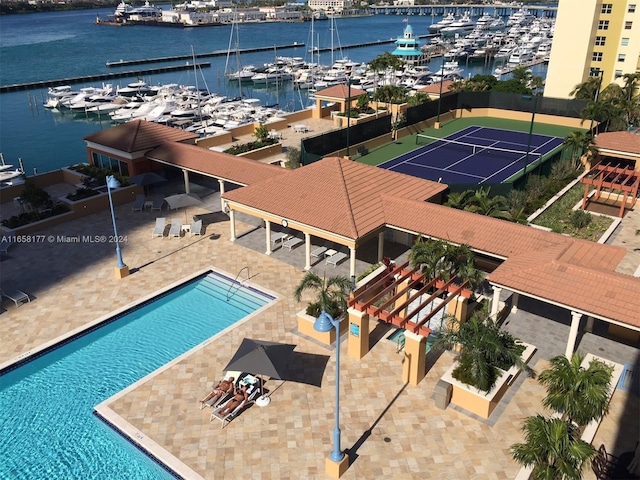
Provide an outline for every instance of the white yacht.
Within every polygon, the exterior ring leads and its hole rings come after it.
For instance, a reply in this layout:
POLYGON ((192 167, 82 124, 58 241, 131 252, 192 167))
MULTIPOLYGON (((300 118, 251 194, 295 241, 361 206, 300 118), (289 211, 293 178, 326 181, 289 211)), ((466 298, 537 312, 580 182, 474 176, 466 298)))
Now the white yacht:
POLYGON ((456 34, 463 35, 466 33, 470 32, 475 28, 475 24, 471 19, 468 12, 465 12, 463 16, 460 19, 453 22, 447 26, 441 28, 440 33, 443 37, 452 37, 456 34))
POLYGON ((442 28, 446 27, 456 20, 456 19, 453 13, 446 14, 448 15, 438 22, 431 24, 428 28, 429 33, 435 34, 440 32, 442 28))
POLYGON ((522 65, 533 60, 534 60, 534 54, 531 50, 520 47, 513 51, 511 55, 509 56, 508 63, 514 65, 522 65))

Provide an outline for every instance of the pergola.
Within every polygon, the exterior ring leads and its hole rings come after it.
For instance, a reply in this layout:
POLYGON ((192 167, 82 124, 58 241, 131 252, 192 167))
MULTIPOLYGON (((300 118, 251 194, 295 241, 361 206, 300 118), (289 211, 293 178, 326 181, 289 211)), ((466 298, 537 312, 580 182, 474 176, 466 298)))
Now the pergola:
POLYGON ((625 208, 633 208, 636 204, 639 186, 640 186, 640 173, 629 166, 624 167, 616 166, 609 164, 598 164, 592 168, 580 181, 585 185, 585 189, 581 208, 585 210, 588 198, 589 186, 596 186, 595 200, 599 199, 603 189, 609 189, 613 191, 622 191, 623 195, 618 216, 623 217, 625 208), (631 205, 627 206, 627 198, 631 196, 631 205))
POLYGON ((384 275, 371 285, 367 285, 364 289, 355 292, 352 298, 348 302, 348 306, 380 320, 424 337, 428 337, 433 330, 429 327, 429 321, 448 304, 452 301, 462 297, 468 300, 473 293, 466 287, 468 282, 463 282, 460 286, 454 283, 455 277, 445 281, 437 277, 429 280, 420 272, 420 268, 407 269, 409 262, 399 266, 390 266, 384 275), (419 321, 412 321, 423 309, 431 306, 433 301, 446 293, 445 298, 419 321), (426 298, 422 299, 418 305, 411 307, 414 302, 430 291, 433 292, 426 298), (383 303, 377 304, 382 299, 383 303))

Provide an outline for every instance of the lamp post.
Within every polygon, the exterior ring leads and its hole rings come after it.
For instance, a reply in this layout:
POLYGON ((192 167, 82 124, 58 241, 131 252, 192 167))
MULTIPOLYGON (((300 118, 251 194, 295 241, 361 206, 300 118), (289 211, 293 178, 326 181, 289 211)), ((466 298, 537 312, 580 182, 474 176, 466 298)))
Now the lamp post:
POLYGON ((526 152, 523 171, 523 177, 526 185, 526 176, 527 166, 529 159, 530 151, 531 147, 533 130, 535 117, 537 106, 537 95, 533 95, 531 96, 527 96, 521 97, 529 101, 533 100, 532 116, 531 119, 526 152))
POLYGON ((440 84, 438 101, 437 112, 436 128, 440 128, 440 120, 441 106, 441 102, 443 87, 444 76, 445 64, 445 56, 443 50, 442 57, 442 62, 440 74, 440 84))
POLYGON ((350 150, 350 129, 351 97, 351 87, 350 74, 348 74, 347 77, 348 94, 347 105, 347 119, 346 142, 346 157, 349 158, 350 150))
POLYGON ((120 187, 120 184, 116 178, 112 175, 106 177, 106 181, 108 193, 109 201, 114 233, 114 237, 116 246, 116 254, 118 263, 116 269, 116 276, 122 278, 128 275, 129 273, 128 267, 124 263, 122 257, 119 241, 117 230, 114 208, 113 203, 111 190, 120 187))
MULTIPOLYGON (((335 379, 336 386, 335 423, 334 432, 334 443, 333 450, 330 455, 331 462, 338 463, 342 462, 345 458, 345 454, 341 450, 340 446, 341 432, 339 426, 339 397, 340 391, 339 387, 340 369, 340 320, 334 320, 324 309, 314 323, 314 329, 319 332, 324 333, 328 332, 335 327, 336 331, 336 381, 335 379)), ((339 476, 344 472, 338 467, 339 474, 334 476, 339 476)))

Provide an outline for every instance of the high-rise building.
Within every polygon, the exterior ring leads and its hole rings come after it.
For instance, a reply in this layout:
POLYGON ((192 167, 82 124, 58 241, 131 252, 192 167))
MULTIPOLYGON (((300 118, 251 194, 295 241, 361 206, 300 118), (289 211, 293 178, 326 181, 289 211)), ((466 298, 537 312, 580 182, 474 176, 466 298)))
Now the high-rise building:
POLYGON ((546 97, 567 98, 576 85, 586 81, 591 76, 602 76, 602 88, 614 82, 623 84, 622 74, 640 72, 640 0, 559 0, 553 40, 544 94, 546 97))

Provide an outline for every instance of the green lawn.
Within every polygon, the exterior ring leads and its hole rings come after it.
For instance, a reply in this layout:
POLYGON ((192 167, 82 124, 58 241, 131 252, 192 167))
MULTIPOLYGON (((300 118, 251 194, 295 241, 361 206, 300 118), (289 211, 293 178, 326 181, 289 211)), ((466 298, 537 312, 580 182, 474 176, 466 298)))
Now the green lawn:
MULTIPOLYGON (((523 132, 529 132, 530 122, 483 117, 456 119, 442 124, 440 129, 429 128, 421 132, 426 135, 442 138, 474 125, 523 132)), ((423 146, 416 144, 415 135, 410 135, 377 148, 369 150, 367 155, 356 158, 356 161, 370 165, 377 165, 423 146)), ((559 126, 535 122, 533 133, 564 138, 577 128, 559 126)))

